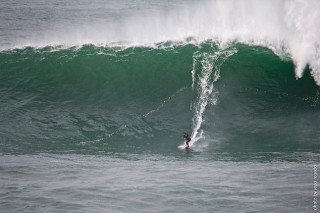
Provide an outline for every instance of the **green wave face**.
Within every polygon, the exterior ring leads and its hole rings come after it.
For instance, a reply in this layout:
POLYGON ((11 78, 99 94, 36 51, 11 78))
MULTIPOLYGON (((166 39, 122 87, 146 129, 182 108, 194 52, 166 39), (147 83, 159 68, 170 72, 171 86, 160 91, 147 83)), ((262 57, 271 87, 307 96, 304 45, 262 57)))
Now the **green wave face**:
POLYGON ((307 69, 303 78, 295 80, 293 62, 281 60, 269 50, 261 47, 235 44, 222 48, 213 41, 208 41, 199 45, 166 43, 153 47, 134 47, 130 48, 85 46, 78 48, 61 49, 49 47, 38 49, 28 48, 3 51, 0 54, 0 110, 1 114, 0 153, 70 152, 90 154, 95 153, 125 152, 136 153, 174 153, 180 150, 176 148, 183 143, 182 134, 185 130, 192 135, 194 149, 210 153, 216 152, 311 151, 318 151, 320 134, 318 130, 320 97, 319 89, 307 69))

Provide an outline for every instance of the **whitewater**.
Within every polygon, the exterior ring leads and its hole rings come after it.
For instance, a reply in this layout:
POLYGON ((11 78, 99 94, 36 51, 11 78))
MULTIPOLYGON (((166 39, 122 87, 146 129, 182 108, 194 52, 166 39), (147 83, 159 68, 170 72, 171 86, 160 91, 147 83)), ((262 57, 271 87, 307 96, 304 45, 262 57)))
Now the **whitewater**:
MULTIPOLYGON (((16 48, 27 46, 37 47, 52 46, 80 46, 85 44, 127 46, 154 46, 154 44, 168 41, 200 43, 209 39, 217 40, 224 44, 235 41, 247 44, 263 46, 270 48, 277 54, 283 57, 289 56, 295 64, 295 71, 297 79, 301 77, 306 66, 310 66, 312 74, 316 82, 320 85, 320 59, 319 46, 320 28, 319 1, 315 0, 300 1, 296 0, 288 0, 282 1, 278 0, 262 1, 247 0, 241 1, 232 0, 228 1, 179 1, 175 3, 164 2, 158 3, 150 1, 132 1, 133 10, 127 10, 126 1, 117 2, 111 1, 99 8, 91 4, 81 5, 91 12, 82 12, 83 8, 79 10, 77 15, 71 18, 72 22, 66 20, 70 18, 68 13, 73 2, 69 2, 59 11, 51 16, 43 17, 37 22, 38 27, 34 28, 34 22, 28 19, 25 25, 19 27, 23 28, 22 33, 15 29, 18 19, 10 18, 20 11, 5 13, 6 5, 10 10, 10 4, 3 3, 1 27, 12 24, 12 30, 15 35, 2 33, 1 49, 16 48), (107 15, 102 20, 99 15, 104 13, 115 14, 111 16, 107 15), (134 10, 139 8, 139 14, 134 10), (63 24, 63 28, 58 25, 63 24)), ((50 3, 45 7, 55 6, 50 3)), ((37 0, 31 4, 38 5, 37 0)), ((58 7, 63 2, 57 2, 58 7)), ((22 15, 28 11, 22 11, 22 15)))

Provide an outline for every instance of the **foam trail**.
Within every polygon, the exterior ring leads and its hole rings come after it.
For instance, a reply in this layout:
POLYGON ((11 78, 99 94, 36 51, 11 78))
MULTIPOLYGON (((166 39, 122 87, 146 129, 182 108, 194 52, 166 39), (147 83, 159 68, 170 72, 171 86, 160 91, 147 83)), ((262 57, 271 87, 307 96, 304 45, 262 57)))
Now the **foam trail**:
POLYGON ((181 88, 172 95, 170 96, 166 99, 162 101, 161 102, 158 106, 157 108, 153 109, 150 111, 144 114, 143 117, 147 117, 155 112, 159 111, 160 109, 164 107, 166 103, 167 103, 178 94, 180 93, 186 89, 186 87, 183 87, 181 88))
POLYGON ((195 143, 201 138, 203 134, 203 130, 200 129, 202 124, 204 121, 204 113, 209 100, 211 95, 213 100, 212 102, 214 105, 217 101, 217 97, 215 93, 213 93, 214 89, 214 83, 219 79, 220 75, 220 69, 223 63, 232 55, 237 52, 235 49, 226 49, 224 50, 219 50, 213 53, 204 53, 196 52, 194 55, 194 63, 192 72, 193 80, 192 86, 193 85, 197 84, 197 88, 198 92, 197 98, 194 104, 193 103, 195 113, 193 117, 193 128, 190 145, 191 146, 195 143), (196 69, 199 69, 198 75, 196 75, 196 69))

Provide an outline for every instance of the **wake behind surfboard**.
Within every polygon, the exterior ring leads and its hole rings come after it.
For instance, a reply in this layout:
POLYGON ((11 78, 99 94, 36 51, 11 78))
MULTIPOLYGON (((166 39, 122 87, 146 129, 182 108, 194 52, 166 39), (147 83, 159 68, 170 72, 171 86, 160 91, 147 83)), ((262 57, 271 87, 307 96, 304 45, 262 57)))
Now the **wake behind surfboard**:
POLYGON ((179 149, 183 149, 187 150, 191 149, 191 147, 184 144, 178 146, 179 149))

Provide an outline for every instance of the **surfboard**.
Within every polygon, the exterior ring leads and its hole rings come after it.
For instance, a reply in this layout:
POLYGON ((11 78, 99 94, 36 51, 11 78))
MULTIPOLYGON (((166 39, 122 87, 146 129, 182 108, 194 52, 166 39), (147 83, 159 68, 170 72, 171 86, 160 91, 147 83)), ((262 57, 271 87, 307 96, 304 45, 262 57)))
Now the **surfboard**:
POLYGON ((185 149, 190 149, 190 146, 185 146, 185 149))

